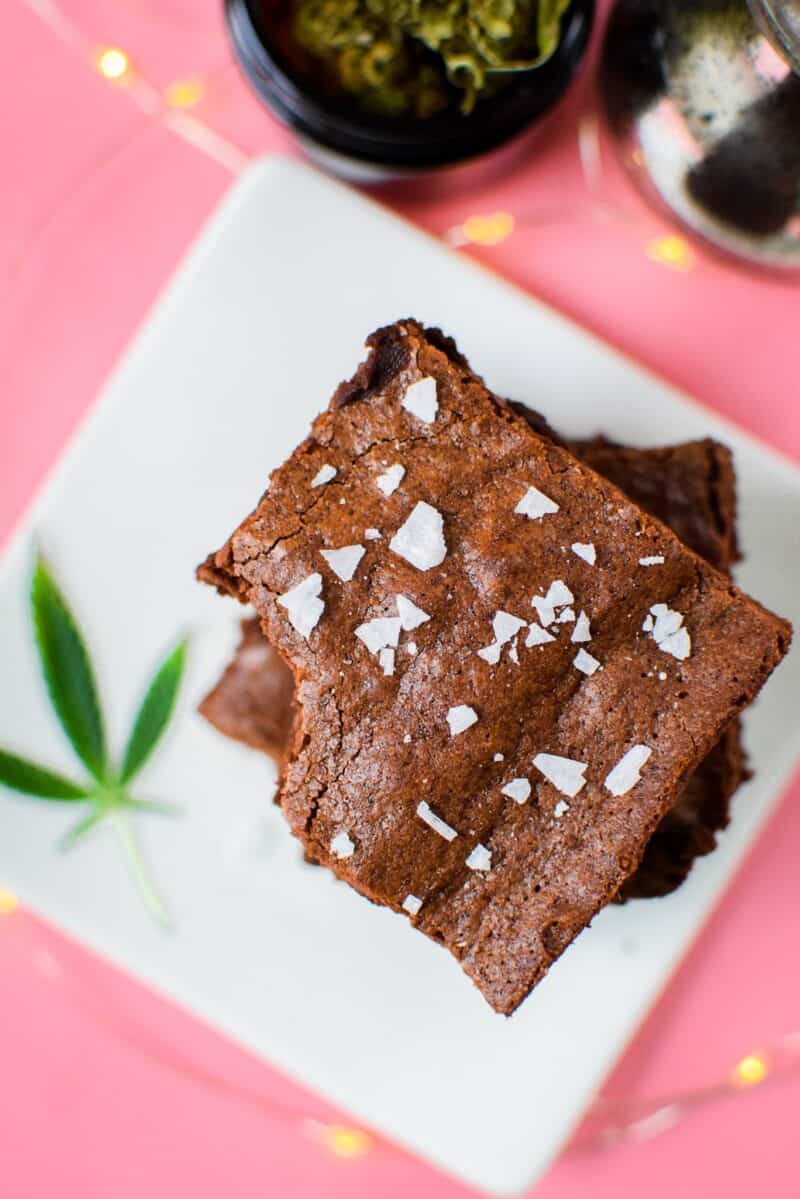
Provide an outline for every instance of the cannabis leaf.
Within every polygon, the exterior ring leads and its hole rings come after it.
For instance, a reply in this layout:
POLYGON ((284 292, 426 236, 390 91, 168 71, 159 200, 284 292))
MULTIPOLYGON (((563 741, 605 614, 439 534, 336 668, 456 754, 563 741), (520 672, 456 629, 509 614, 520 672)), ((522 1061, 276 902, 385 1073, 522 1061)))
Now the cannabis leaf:
POLYGON ((0 783, 19 793, 46 801, 86 805, 87 811, 61 842, 64 848, 72 847, 102 822, 109 822, 117 833, 146 907, 161 923, 168 924, 165 909, 148 874, 133 832, 130 816, 135 811, 159 813, 176 811, 168 805, 134 798, 128 788, 153 753, 172 716, 185 666, 186 641, 179 642, 160 666, 147 689, 136 716, 120 768, 115 769, 108 756, 101 707, 88 650, 76 622, 42 558, 37 559, 31 587, 31 611, 39 657, 52 706, 74 750, 92 777, 82 784, 0 748, 0 783))

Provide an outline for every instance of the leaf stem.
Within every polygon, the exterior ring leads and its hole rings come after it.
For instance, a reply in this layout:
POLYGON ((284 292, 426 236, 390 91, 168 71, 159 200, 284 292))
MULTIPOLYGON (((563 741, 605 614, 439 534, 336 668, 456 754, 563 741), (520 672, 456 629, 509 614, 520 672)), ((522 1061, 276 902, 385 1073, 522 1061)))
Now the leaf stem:
POLYGON ((118 807, 110 816, 129 864, 135 882, 146 907, 159 924, 166 928, 170 928, 171 924, 168 914, 151 878, 133 831, 132 825, 125 812, 118 807))

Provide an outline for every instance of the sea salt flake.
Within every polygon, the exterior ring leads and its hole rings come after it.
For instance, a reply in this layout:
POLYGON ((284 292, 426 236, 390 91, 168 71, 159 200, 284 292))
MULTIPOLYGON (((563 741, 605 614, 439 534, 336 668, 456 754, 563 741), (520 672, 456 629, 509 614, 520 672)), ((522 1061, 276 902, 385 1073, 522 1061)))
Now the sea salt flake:
POLYGON ((664 681, 666 681, 668 677, 667 673, 663 671, 659 671, 658 676, 659 680, 664 681))
POLYGON ((569 810, 569 804, 564 800, 560 800, 556 805, 553 811, 553 815, 556 820, 560 820, 569 810))
POLYGON ((403 740, 403 744, 407 744, 411 743, 412 739, 411 735, 407 733, 407 734, 404 735, 403 740))
POLYGON ((450 843, 456 838, 457 834, 456 830, 449 825, 437 815, 431 809, 427 802, 423 801, 418 804, 416 811, 418 816, 431 828, 450 843))
POLYGON ((589 642, 592 638, 589 618, 585 612, 581 611, 577 618, 570 640, 574 643, 589 642))
POLYGON ((665 563, 665 559, 663 555, 652 555, 639 558, 639 566, 648 567, 657 565, 661 565, 665 563))
POLYGON ((395 672, 395 649, 386 647, 379 651, 379 663, 385 676, 392 676, 395 672))
POLYGON ((681 661, 690 657, 692 648, 690 635, 683 625, 684 619, 683 615, 664 604, 657 604, 652 606, 642 626, 644 631, 650 632, 659 649, 681 661))
POLYGON ((278 597, 277 603, 286 609, 290 623, 306 640, 317 624, 324 610, 324 601, 320 598, 323 582, 322 577, 318 572, 314 572, 284 594, 278 597))
POLYGON ((405 468, 400 464, 394 464, 383 474, 377 477, 376 484, 386 497, 390 496, 396 491, 405 475, 405 468))
POLYGON ((425 501, 419 501, 408 518, 390 541, 390 549, 420 570, 426 571, 440 564, 446 556, 447 551, 444 535, 444 522, 440 513, 425 501))
POLYGON ((338 578, 344 582, 348 582, 352 579, 359 564, 366 551, 362 545, 351 545, 333 550, 322 550, 321 554, 338 578))
POLYGON ((378 617, 361 625, 355 630, 355 634, 366 646, 371 653, 377 654, 384 648, 394 648, 398 646, 401 629, 401 622, 399 617, 378 617))
POLYGON ((574 596, 570 589, 561 579, 552 582, 548 591, 546 598, 546 602, 557 608, 574 603, 574 596))
POLYGON ((354 843, 346 832, 340 832, 331 840, 330 851, 336 858, 342 860, 350 857, 354 854, 355 847, 354 843))
POLYGON ((574 623, 576 619, 574 609, 570 607, 562 609, 557 619, 557 623, 561 624, 566 623, 574 623))
POLYGON ((547 754, 538 754, 534 759, 533 765, 563 794, 573 799, 585 786, 586 780, 583 776, 588 767, 588 764, 560 756, 547 754))
POLYGON ((576 543, 572 544, 571 549, 576 555, 590 565, 594 566, 596 562, 596 549, 594 543, 576 543))
POLYGON ((330 482, 338 473, 336 468, 329 464, 325 464, 320 469, 311 482, 310 487, 315 488, 324 485, 330 482))
POLYGON ((415 641, 409 641, 406 646, 407 653, 412 656, 416 656, 418 652, 418 647, 415 641))
POLYGON ((559 511, 559 505, 534 486, 529 486, 525 494, 514 509, 514 513, 526 516, 532 520, 537 520, 549 514, 553 514, 559 511))
POLYGON ((595 672, 601 668, 601 663, 584 649, 580 649, 573 661, 573 665, 580 671, 586 675, 591 677, 595 672))
POLYGON ((652 748, 639 744, 628 750, 609 774, 605 781, 606 788, 615 796, 625 796, 640 780, 642 768, 652 755, 652 748))
POLYGON ((492 856, 490 851, 486 847, 479 843, 472 851, 466 860, 466 864, 469 869, 478 872, 489 872, 491 869, 492 856))
POLYGON ((529 627, 528 635, 525 641, 525 646, 529 648, 535 646, 539 646, 556 641, 555 637, 539 625, 533 622, 529 627))
POLYGON ((531 786, 530 781, 526 778, 515 778, 501 788, 501 793, 515 802, 521 805, 525 803, 530 796, 531 792, 531 786))
POLYGON ((406 631, 412 631, 431 619, 430 615, 425 612, 411 601, 402 595, 397 595, 395 598, 402 629, 406 631))
POLYGON ((519 665, 520 661, 516 640, 511 646, 509 653, 509 657, 511 661, 515 664, 519 665))
POLYGON ((416 916, 422 908, 422 900, 411 893, 409 893, 403 902, 402 906, 405 911, 412 916, 416 916))
POLYGON ((499 662, 503 647, 499 642, 495 642, 477 651, 478 656, 491 665, 495 665, 499 662))
POLYGON ((364 539, 368 541, 378 540, 382 538, 382 534, 378 528, 370 527, 365 530, 364 539))
POLYGON ((437 389, 436 380, 428 375, 411 384, 406 391, 402 401, 403 407, 425 423, 432 423, 435 419, 438 412, 437 389))
POLYGON ((527 622, 505 611, 497 610, 492 622, 496 641, 502 645, 507 643, 525 626, 527 622))
POLYGON ((501 762, 505 760, 505 755, 499 752, 494 754, 493 760, 496 762, 501 762))
POLYGON ((465 731, 479 721, 478 715, 473 708, 467 705, 457 705, 449 709, 447 715, 446 719, 450 729, 451 736, 455 736, 465 731))
POLYGON ((534 596, 531 601, 537 612, 541 624, 545 629, 555 622, 556 618, 556 612, 554 607, 546 601, 544 597, 534 596))

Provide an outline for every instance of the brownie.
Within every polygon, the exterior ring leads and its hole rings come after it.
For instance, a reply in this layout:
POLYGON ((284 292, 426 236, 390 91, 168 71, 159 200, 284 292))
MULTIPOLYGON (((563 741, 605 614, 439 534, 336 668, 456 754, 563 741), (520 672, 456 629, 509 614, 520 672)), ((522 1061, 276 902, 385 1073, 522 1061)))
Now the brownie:
POLYGON ((313 424, 311 435, 274 474, 257 508, 200 569, 200 577, 256 608, 265 634, 292 668, 298 709, 291 751, 282 773, 280 805, 307 852, 374 901, 408 913, 418 928, 447 947, 496 1010, 511 1014, 565 948, 635 870, 656 827, 731 721, 753 699, 789 646, 791 627, 750 599, 612 485, 493 396, 446 340, 408 319, 372 334, 369 357, 313 424))
MULTIPOLYGON (((627 496, 664 521, 691 547, 726 573, 737 558, 735 471, 729 449, 711 439, 659 449, 637 449, 619 446, 601 437, 592 441, 573 443, 574 452, 616 483, 627 496)), ((689 781, 676 806, 666 815, 649 841, 640 866, 616 896, 617 902, 668 895, 685 880, 695 859, 711 852, 716 846, 716 833, 728 825, 730 800, 748 775, 739 721, 735 720, 689 781)), ((257 618, 243 623, 243 638, 235 658, 199 710, 224 734, 267 752, 280 766, 288 753, 292 718, 293 682, 291 672, 275 650, 268 652, 257 618), (260 642, 265 652, 253 651, 260 642)), ((541 415, 516 402, 513 406, 535 430, 554 440, 560 440, 541 415)))
POLYGON ((224 734, 268 754, 280 765, 287 755, 294 714, 294 685, 292 673, 264 636, 257 618, 242 622, 242 636, 235 655, 217 684, 199 706, 200 713, 224 734))

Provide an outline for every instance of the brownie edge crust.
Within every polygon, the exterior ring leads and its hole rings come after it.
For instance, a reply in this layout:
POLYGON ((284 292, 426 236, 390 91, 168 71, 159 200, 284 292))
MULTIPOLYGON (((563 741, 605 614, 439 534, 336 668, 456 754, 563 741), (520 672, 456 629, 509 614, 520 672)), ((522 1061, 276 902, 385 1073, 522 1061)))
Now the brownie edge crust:
POLYGON ((199 572, 201 577, 255 607, 267 637, 291 666, 299 713, 281 785, 281 807, 309 853, 371 899, 408 913, 418 928, 447 946, 495 1009, 510 1015, 580 930, 633 873, 655 828, 732 719, 750 702, 788 647, 791 628, 742 594, 607 481, 541 436, 492 394, 447 341, 406 320, 372 335, 370 357, 314 424, 311 435, 273 475, 258 508, 199 572))

